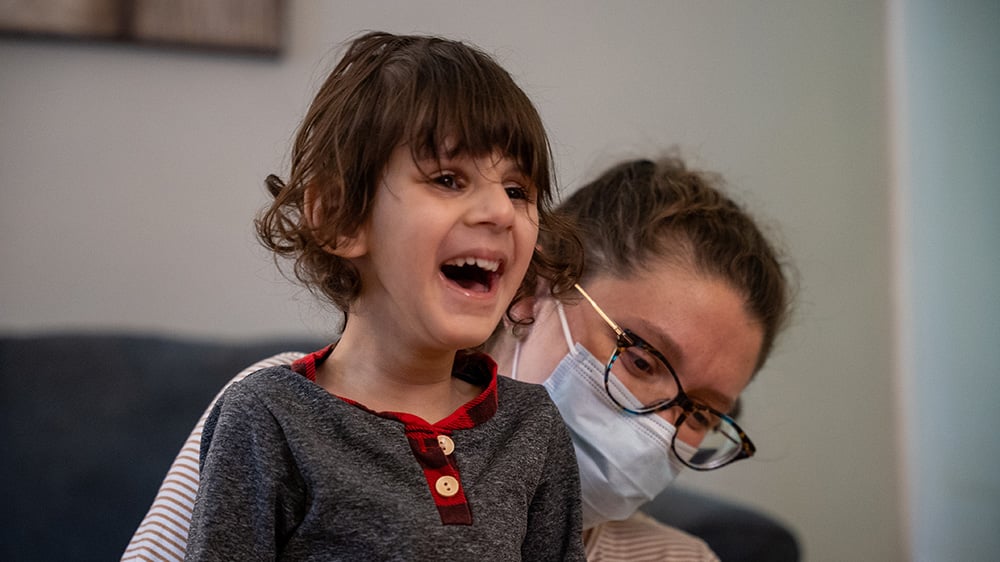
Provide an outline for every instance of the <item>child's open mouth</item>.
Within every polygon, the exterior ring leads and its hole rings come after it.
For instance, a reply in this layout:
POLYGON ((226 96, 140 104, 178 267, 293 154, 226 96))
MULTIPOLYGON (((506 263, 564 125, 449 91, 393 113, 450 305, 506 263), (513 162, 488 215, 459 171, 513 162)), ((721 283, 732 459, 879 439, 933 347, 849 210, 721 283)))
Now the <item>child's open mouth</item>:
POLYGON ((496 280, 502 273, 501 262, 482 258, 468 257, 460 257, 445 262, 441 267, 441 271, 446 278, 466 290, 481 293, 487 293, 491 291, 496 280))

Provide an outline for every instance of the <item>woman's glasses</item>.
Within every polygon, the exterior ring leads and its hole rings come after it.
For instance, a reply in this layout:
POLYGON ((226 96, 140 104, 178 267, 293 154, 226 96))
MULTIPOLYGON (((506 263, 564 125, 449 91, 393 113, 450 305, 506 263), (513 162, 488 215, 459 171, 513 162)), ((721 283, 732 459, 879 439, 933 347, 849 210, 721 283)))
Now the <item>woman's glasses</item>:
POLYGON ((604 373, 604 387, 614 403, 627 412, 638 415, 645 415, 672 408, 681 408, 681 413, 675 424, 676 430, 671 445, 673 451, 684 464, 695 470, 713 470, 753 455, 757 448, 732 418, 707 405, 694 401, 686 395, 672 366, 662 354, 634 333, 617 325, 578 284, 574 286, 616 334, 616 347, 607 363, 604 373), (689 443, 695 449, 692 455, 689 447, 678 448, 677 439, 682 429, 698 443, 689 443), (612 369, 617 362, 620 366, 613 374, 612 369))

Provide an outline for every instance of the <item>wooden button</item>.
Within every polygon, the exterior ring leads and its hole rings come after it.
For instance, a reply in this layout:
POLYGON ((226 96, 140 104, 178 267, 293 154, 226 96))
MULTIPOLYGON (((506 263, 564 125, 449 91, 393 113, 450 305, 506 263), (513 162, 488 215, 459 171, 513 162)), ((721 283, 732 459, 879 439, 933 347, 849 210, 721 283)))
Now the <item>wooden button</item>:
POLYGON ((453 440, 449 436, 445 435, 439 435, 437 438, 440 447, 445 455, 450 455, 454 451, 455 445, 453 440))
POLYGON ((459 490, 459 481, 455 478, 451 476, 442 476, 435 482, 435 488, 438 494, 444 497, 451 497, 457 494, 459 490))

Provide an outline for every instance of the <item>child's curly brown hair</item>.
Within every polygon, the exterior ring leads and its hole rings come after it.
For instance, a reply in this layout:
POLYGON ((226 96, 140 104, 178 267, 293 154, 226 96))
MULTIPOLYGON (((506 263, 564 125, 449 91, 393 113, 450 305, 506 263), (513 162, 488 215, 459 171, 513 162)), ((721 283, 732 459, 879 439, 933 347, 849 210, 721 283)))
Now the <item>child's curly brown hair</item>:
POLYGON ((571 289, 582 268, 582 248, 572 226, 553 214, 554 180, 549 143, 538 111, 508 73, 483 51, 464 43, 431 36, 403 36, 371 31, 352 41, 314 99, 299 130, 292 153, 290 175, 286 183, 272 174, 265 182, 275 201, 256 218, 257 238, 276 255, 294 260, 294 276, 313 292, 347 313, 362 287, 359 275, 352 263, 331 253, 338 240, 350 239, 369 218, 377 185, 394 149, 407 144, 414 156, 439 153, 447 145, 450 155, 484 156, 498 151, 514 160, 536 188, 540 232, 565 241, 557 260, 536 249, 527 273, 510 307, 536 291, 540 277, 549 281, 550 292, 556 297, 571 289))

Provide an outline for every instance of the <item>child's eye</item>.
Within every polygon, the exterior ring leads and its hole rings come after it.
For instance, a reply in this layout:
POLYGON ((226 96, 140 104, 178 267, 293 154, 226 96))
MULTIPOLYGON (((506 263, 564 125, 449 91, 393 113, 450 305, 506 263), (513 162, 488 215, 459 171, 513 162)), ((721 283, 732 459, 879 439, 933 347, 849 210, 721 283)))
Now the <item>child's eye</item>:
POLYGON ((521 186, 517 185, 513 185, 505 187, 505 191, 510 199, 517 200, 530 200, 530 194, 529 190, 521 186))
POLYGON ((454 174, 446 173, 442 173, 432 178, 432 182, 442 187, 449 189, 458 189, 461 187, 457 178, 454 174))

